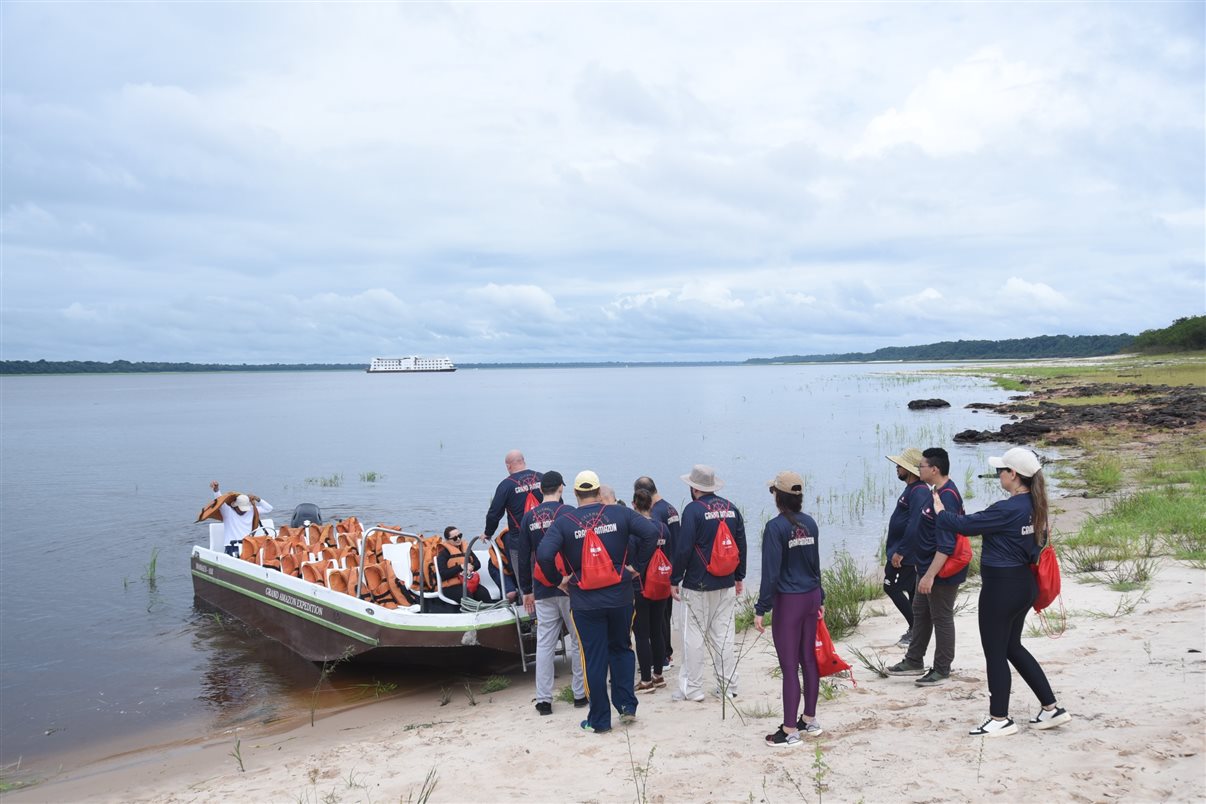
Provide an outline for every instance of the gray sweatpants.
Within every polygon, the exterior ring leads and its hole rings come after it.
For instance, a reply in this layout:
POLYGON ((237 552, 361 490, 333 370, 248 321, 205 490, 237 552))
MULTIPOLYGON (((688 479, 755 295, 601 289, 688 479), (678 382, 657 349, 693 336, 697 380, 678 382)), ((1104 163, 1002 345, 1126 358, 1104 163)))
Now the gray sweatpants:
POLYGON ((955 654, 956 637, 953 611, 960 585, 956 584, 942 585, 935 583, 929 595, 915 591, 912 603, 913 616, 912 639, 905 659, 911 663, 924 663, 932 632, 935 637, 935 650, 932 668, 940 673, 949 674, 955 654))
POLYGON ((572 674, 572 687, 575 699, 586 697, 581 658, 576 632, 571 617, 570 598, 563 595, 536 600, 537 639, 535 679, 536 687, 536 702, 552 702, 554 693, 554 661, 556 646, 561 633, 563 622, 568 631, 566 651, 572 674))

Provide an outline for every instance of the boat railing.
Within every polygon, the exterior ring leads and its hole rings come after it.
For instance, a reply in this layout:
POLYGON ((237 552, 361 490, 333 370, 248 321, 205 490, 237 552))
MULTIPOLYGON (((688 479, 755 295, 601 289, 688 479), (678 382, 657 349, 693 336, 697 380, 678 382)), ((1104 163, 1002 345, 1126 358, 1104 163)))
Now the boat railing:
MULTIPOLYGON (((499 569, 498 578, 500 601, 483 607, 494 609, 501 608, 505 606, 509 607, 515 622, 517 645, 523 671, 527 673, 529 665, 535 658, 534 654, 529 655, 525 648, 523 626, 521 612, 525 611, 522 604, 522 595, 518 583, 518 576, 516 576, 516 600, 512 603, 507 602, 501 549, 493 536, 478 535, 471 539, 466 549, 466 554, 471 555, 474 544, 479 541, 486 541, 488 553, 493 553, 495 560, 495 566, 499 569)), ((462 597, 462 607, 467 602, 466 598, 462 597)), ((512 571, 517 572, 518 568, 513 566, 512 571)))
MULTIPOLYGON (((380 526, 374 526, 363 531, 359 545, 359 558, 358 577, 356 591, 356 597, 361 597, 365 581, 366 547, 369 536, 375 533, 383 533, 395 537, 395 545, 398 538, 415 542, 418 545, 420 568, 424 559, 423 552, 423 539, 422 535, 380 526)), ((409 579, 398 578, 399 584, 405 585, 409 584, 409 579)))

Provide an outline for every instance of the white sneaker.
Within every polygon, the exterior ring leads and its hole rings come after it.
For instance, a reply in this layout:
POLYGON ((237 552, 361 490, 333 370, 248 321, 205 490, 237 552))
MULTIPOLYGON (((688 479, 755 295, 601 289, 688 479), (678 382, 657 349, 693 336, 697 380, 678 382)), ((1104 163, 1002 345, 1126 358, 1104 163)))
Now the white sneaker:
POLYGON ((969 731, 970 736, 994 737, 1001 736, 1006 736, 1016 734, 1018 730, 1017 726, 1012 719, 996 720, 989 716, 980 726, 969 731))
POLYGON ((680 689, 676 689, 671 696, 671 701, 680 701, 689 700, 693 702, 702 702, 706 700, 706 697, 702 691, 689 695, 685 695, 680 689))
POLYGON ((1040 709, 1039 713, 1036 717, 1032 718, 1029 722, 1033 728, 1043 730, 1053 728, 1068 722, 1071 720, 1071 715, 1062 708, 1057 706, 1052 710, 1040 709))

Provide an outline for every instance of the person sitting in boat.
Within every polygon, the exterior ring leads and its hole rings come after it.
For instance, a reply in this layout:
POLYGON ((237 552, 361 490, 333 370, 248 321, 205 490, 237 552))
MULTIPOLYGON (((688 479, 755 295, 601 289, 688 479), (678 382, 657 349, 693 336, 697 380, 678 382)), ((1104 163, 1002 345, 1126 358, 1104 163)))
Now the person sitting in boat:
MULTIPOLYGON (((223 523, 224 531, 224 541, 228 546, 226 552, 230 552, 230 545, 236 545, 234 554, 237 554, 237 544, 253 530, 260 517, 272 511, 274 507, 266 501, 253 494, 239 494, 228 501, 221 504, 218 509, 223 523)), ((216 501, 223 497, 219 482, 215 480, 210 483, 216 501)))
POLYGON ((431 601, 434 605, 428 610, 460 612, 460 601, 466 591, 466 586, 471 597, 482 602, 490 602, 490 596, 488 590, 480 586, 480 580, 477 576, 477 572, 480 568, 480 562, 475 554, 468 554, 471 571, 467 580, 465 576, 466 559, 463 535, 460 529, 454 526, 447 526, 444 531, 440 545, 435 557, 435 569, 439 576, 443 596, 451 600, 453 605, 439 599, 431 601))

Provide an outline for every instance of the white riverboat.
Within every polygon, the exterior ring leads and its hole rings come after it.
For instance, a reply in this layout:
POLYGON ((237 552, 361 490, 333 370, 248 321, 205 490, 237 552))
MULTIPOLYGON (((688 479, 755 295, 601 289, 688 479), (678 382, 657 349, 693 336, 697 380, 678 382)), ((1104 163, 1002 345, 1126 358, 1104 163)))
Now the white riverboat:
POLYGON ((407 356, 398 358, 388 358, 374 357, 366 372, 371 373, 399 373, 422 372, 452 372, 457 369, 448 357, 431 357, 407 356))

